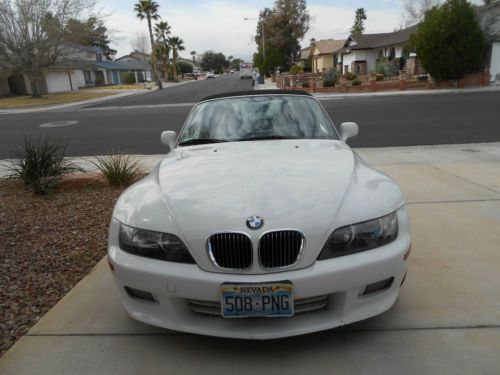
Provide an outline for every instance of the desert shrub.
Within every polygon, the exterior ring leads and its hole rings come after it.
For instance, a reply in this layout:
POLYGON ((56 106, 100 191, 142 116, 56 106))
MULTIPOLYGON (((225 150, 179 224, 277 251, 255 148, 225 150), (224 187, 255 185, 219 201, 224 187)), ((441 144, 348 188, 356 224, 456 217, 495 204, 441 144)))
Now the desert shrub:
POLYGON ((118 153, 114 155, 99 157, 92 163, 104 176, 110 185, 115 186, 126 186, 130 185, 141 171, 141 166, 139 162, 130 158, 129 156, 118 153))
POLYGON ((343 76, 349 81, 350 81, 354 80, 357 76, 354 73, 350 72, 346 72, 343 76))
POLYGON ((351 86, 357 86, 361 85, 361 81, 356 79, 354 79, 351 84, 353 85, 351 86))
POLYGON ((135 81, 135 77, 134 73, 128 72, 130 73, 126 73, 123 78, 125 84, 133 84, 137 81, 135 81))
POLYGON ((396 60, 394 65, 385 58, 386 57, 381 57, 377 63, 376 65, 376 69, 375 69, 378 74, 382 74, 385 76, 393 76, 398 74, 398 63, 396 60))
POLYGON ((324 80, 323 82, 323 86, 326 87, 334 87, 335 85, 335 81, 329 80, 324 80))
POLYGON ((325 74, 324 77, 324 81, 326 81, 333 82, 334 84, 338 81, 339 77, 339 75, 338 71, 334 68, 330 68, 325 74))
POLYGON ((384 79, 384 74, 376 74, 376 81, 383 81, 384 79))
POLYGON ((71 161, 64 158, 67 150, 67 142, 61 143, 50 139, 46 137, 34 142, 30 137, 26 137, 21 145, 17 147, 15 157, 7 167, 9 170, 9 176, 15 178, 19 178, 27 188, 32 190, 39 195, 46 195, 52 192, 59 184, 63 175, 76 172, 83 172, 83 169, 74 165, 71 161))
POLYGON ((296 64, 291 67, 289 72, 292 74, 297 74, 301 72, 303 72, 303 68, 299 65, 296 64))

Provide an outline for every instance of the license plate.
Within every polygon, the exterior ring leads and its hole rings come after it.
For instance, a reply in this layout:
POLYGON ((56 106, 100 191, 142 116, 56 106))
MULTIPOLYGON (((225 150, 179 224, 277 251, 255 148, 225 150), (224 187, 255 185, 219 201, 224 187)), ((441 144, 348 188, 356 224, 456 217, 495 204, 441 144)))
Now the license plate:
POLYGON ((293 286, 291 282, 287 281, 282 282, 258 284, 247 283, 239 284, 224 283, 221 287, 221 308, 222 316, 226 318, 247 317, 265 316, 266 317, 288 317, 293 316, 293 309, 294 305, 293 298, 293 286))

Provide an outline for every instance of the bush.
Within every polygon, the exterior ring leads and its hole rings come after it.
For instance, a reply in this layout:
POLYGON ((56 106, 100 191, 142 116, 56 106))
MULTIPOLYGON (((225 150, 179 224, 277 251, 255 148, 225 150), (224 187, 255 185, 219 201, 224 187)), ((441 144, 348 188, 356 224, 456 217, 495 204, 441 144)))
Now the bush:
POLYGON ((383 81, 384 79, 384 74, 376 74, 376 81, 383 81))
POLYGON ((291 67, 289 72, 292 74, 297 74, 301 72, 303 72, 303 68, 299 65, 296 64, 291 67))
POLYGON ((423 21, 416 32, 410 39, 410 43, 415 49, 425 70, 438 80, 457 79, 468 73, 472 73, 481 69, 484 64, 486 41, 477 19, 473 5, 465 0, 448 0, 443 4, 431 9, 426 13, 423 21))
POLYGON ((326 82, 332 86, 327 86, 325 87, 330 87, 335 85, 339 78, 339 74, 337 70, 335 68, 331 68, 325 73, 324 78, 324 87, 326 82), (330 83, 334 82, 333 83, 333 84, 330 83))
POLYGON ((329 80, 324 80, 323 83, 323 87, 334 87, 335 85, 335 81, 329 80))
POLYGON ((377 63, 376 68, 376 72, 385 76, 393 76, 398 74, 398 70, 397 66, 398 64, 397 60, 394 65, 390 62, 384 57, 380 57, 377 63))
POLYGON ((133 84, 137 81, 135 81, 135 77, 134 73, 128 72, 130 73, 126 73, 123 78, 125 84, 133 84))
POLYGON ((177 68, 178 73, 183 74, 189 73, 193 73, 193 65, 184 61, 178 61, 177 64, 177 68))
POLYGON ((76 172, 83 172, 84 170, 76 166, 71 162, 64 158, 67 150, 67 143, 62 144, 46 138, 41 139, 35 142, 30 138, 24 138, 23 144, 17 148, 16 157, 7 167, 10 172, 9 176, 15 178, 21 179, 24 185, 39 195, 46 195, 52 192, 59 184, 63 175, 76 172))
POLYGON ((95 162, 91 162, 103 175, 111 186, 126 186, 130 185, 141 171, 141 165, 135 160, 133 160, 128 156, 118 153, 118 154, 102 157, 97 157, 95 162))
POLYGON ((422 81, 428 81, 428 77, 429 78, 427 74, 422 74, 417 76, 417 80, 422 81))
POLYGON ((351 81, 355 79, 357 77, 354 73, 350 72, 346 72, 343 76, 345 78, 349 81, 351 81))
POLYGON ((357 86, 361 85, 361 81, 359 80, 355 80, 357 79, 353 80, 351 84, 353 85, 351 86, 357 86))
POLYGON ((307 81, 303 81, 301 86, 304 88, 309 88, 310 86, 309 82, 307 81))

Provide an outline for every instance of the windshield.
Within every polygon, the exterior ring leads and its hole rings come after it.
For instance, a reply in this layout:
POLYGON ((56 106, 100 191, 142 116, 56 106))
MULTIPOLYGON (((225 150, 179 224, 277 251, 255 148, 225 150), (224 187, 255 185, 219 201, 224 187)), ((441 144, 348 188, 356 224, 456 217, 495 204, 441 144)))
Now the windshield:
POLYGON ((265 139, 339 139, 330 120, 320 105, 315 99, 301 96, 277 95, 275 96, 256 96, 227 98, 205 102, 196 106, 188 118, 179 140, 179 146, 186 145, 204 143, 265 139))

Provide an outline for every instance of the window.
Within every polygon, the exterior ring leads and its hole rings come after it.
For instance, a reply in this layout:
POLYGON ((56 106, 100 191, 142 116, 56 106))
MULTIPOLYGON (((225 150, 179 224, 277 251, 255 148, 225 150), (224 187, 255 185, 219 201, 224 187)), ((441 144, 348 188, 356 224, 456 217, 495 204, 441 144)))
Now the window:
POLYGON ((96 56, 96 61, 102 62, 102 53, 97 53, 96 56))

